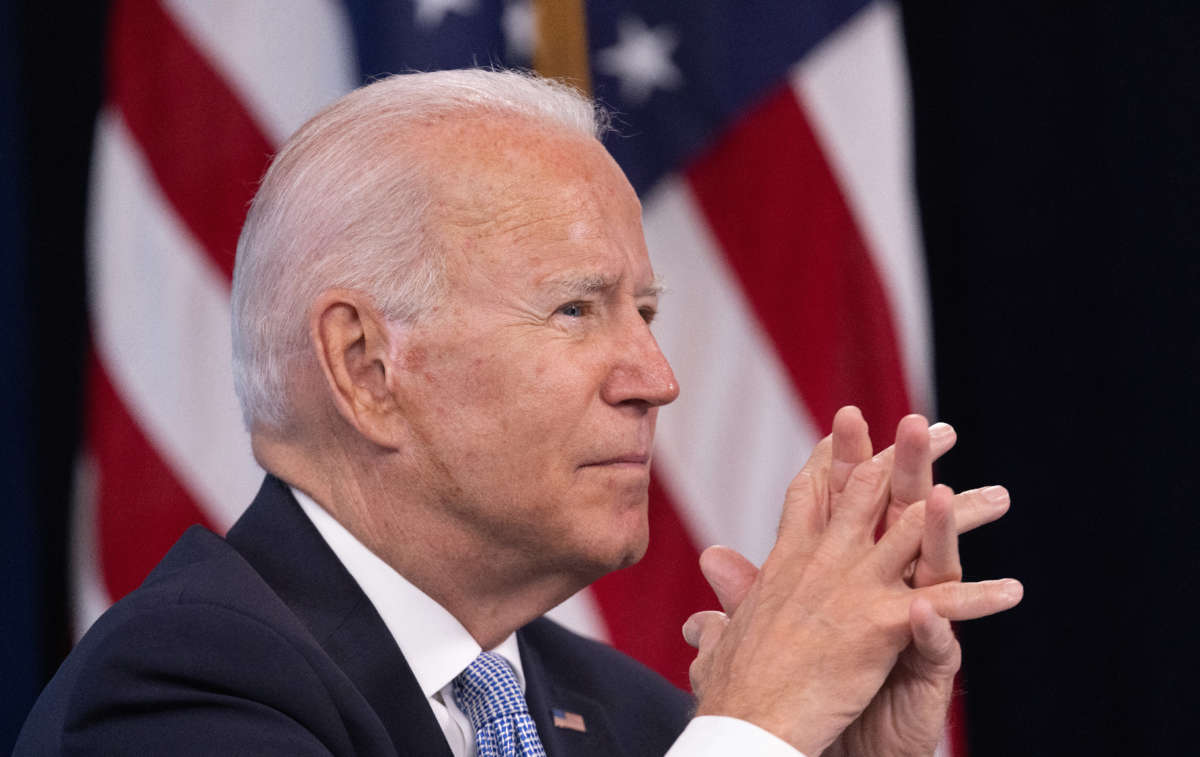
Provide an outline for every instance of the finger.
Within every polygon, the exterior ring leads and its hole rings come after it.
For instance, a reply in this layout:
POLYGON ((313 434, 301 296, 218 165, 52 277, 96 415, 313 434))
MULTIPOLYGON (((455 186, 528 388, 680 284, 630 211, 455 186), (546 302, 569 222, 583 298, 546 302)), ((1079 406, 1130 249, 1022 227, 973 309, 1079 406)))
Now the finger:
POLYGON ((928 599, 938 615, 952 621, 970 620, 990 615, 1010 609, 1020 602, 1023 595, 1023 586, 1013 578, 969 583, 947 582, 916 590, 917 594, 928 599))
MULTIPOLYGON (((928 427, 929 443, 929 455, 930 463, 935 462, 955 446, 957 439, 956 430, 948 424, 940 422, 928 427)), ((925 499, 925 495, 915 496, 917 490, 925 488, 902 483, 901 490, 907 492, 902 498, 906 500, 905 505, 925 499)), ((893 507, 889 506, 885 526, 890 527, 903 510, 903 506, 893 507)), ((879 454, 886 458, 897 455, 897 445, 893 444, 879 454)), ((913 463, 897 461, 897 466, 903 465, 906 470, 913 470, 917 467, 913 463)))
POLYGON ((926 512, 926 503, 918 502, 905 509, 898 520, 881 537, 870 554, 871 566, 880 580, 887 582, 895 580, 906 574, 911 564, 919 555, 925 528, 926 512))
POLYGON ((830 529, 837 528, 842 537, 861 542, 865 538, 867 543, 873 541, 875 529, 889 498, 889 490, 892 456, 886 451, 855 467, 851 472, 844 490, 839 494, 831 497, 830 529))
MULTIPOLYGON (((956 431, 948 424, 940 422, 928 427, 929 447, 929 465, 935 462, 955 446, 957 439, 956 431)), ((901 481, 900 488, 905 503, 901 504, 895 499, 889 503, 883 526, 884 531, 894 523, 907 504, 924 499, 927 493, 917 497, 918 491, 925 488, 924 484, 919 486, 901 481)), ((897 453, 897 445, 893 444, 878 454, 887 459, 893 459, 897 453)), ((918 470, 918 465, 906 460, 897 462, 897 466, 903 466, 906 471, 918 470)))
POLYGON ((924 598, 917 598, 911 604, 909 617, 913 640, 913 646, 918 654, 915 663, 916 672, 924 677, 945 679, 953 676, 957 671, 961 662, 961 650, 954 634, 949 620, 938 615, 930 602, 924 598))
MULTIPOLYGON (((956 431, 948 424, 941 422, 929 426, 929 435, 932 461, 935 462, 955 446, 957 439, 956 431)), ((876 455, 890 460, 897 450, 894 443, 876 455)))
POLYGON ((955 532, 960 535, 997 520, 1007 512, 1010 506, 1010 496, 1004 486, 989 486, 957 493, 953 498, 955 532))
POLYGON ((683 634, 687 643, 699 651, 689 667, 689 677, 693 692, 699 697, 703 692, 712 666, 714 649, 717 645, 729 623, 728 617, 723 613, 716 611, 705 611, 691 615, 683 626, 683 634))
POLYGON ((1009 492, 1002 486, 989 486, 957 493, 954 498, 954 514, 957 534, 962 534, 998 519, 1008 511, 1010 504, 1009 492))
POLYGON ((755 565, 735 550, 715 544, 704 550, 700 556, 699 562, 701 571, 716 595, 724 611, 732 616, 750 589, 759 572, 755 565))
POLYGON ((843 490, 854 467, 870 458, 873 452, 869 434, 869 428, 859 409, 853 406, 844 406, 837 411, 833 420, 830 473, 829 481, 831 492, 838 493, 843 490))
POLYGON ((709 610, 692 614, 683 625, 682 632, 685 640, 689 645, 698 650, 708 649, 712 646, 728 624, 728 618, 725 613, 713 610, 709 610))
POLYGON ((933 487, 925 506, 925 514, 920 553, 913 578, 913 586, 918 587, 927 586, 946 581, 959 581, 962 576, 958 547, 958 537, 955 525, 953 490, 943 484, 933 487))
POLYGON ((914 414, 903 417, 898 425, 896 435, 889 518, 892 523, 902 510, 913 503, 924 500, 928 497, 932 486, 932 449, 928 421, 922 416, 914 414))
POLYGON ((957 439, 956 431, 951 425, 944 422, 939 422, 929 426, 930 441, 933 461, 937 460, 949 451, 955 446, 957 439))

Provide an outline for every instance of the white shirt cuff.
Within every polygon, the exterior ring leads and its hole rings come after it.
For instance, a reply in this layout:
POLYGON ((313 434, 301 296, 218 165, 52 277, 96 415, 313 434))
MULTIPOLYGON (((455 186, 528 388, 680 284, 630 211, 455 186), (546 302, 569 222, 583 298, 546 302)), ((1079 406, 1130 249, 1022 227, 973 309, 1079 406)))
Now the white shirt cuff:
POLYGON ((764 757, 805 757, 805 755, 775 735, 747 721, 731 717, 707 715, 693 718, 668 752, 666 757, 726 757, 731 754, 752 754, 764 757))

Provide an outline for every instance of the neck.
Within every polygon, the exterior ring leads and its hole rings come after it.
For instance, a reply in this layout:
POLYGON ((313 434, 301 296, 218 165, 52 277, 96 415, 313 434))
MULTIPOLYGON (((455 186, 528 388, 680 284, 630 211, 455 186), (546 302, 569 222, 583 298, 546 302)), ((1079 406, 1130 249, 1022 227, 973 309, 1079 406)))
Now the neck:
POLYGON ((579 576, 570 571, 547 571, 532 565, 528 555, 463 528, 448 512, 409 494, 421 489, 398 469, 394 452, 364 455, 362 451, 324 445, 318 449, 255 434, 253 444, 256 458, 265 469, 311 497, 367 547, 403 577, 447 609, 485 650, 495 647, 517 629, 540 616, 588 584, 594 577, 579 576))

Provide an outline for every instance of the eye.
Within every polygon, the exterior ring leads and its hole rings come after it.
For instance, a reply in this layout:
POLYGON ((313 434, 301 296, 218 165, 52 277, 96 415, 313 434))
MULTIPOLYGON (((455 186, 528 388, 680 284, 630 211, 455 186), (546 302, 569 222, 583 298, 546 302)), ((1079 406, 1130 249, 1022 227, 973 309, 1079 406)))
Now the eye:
POLYGON ((639 307, 639 313, 645 322, 647 324, 651 324, 654 320, 657 314, 657 312, 655 308, 647 306, 639 307))
POLYGON ((571 318, 581 318, 587 315, 590 311, 590 307, 588 303, 580 302, 571 302, 560 307, 557 312, 571 318))

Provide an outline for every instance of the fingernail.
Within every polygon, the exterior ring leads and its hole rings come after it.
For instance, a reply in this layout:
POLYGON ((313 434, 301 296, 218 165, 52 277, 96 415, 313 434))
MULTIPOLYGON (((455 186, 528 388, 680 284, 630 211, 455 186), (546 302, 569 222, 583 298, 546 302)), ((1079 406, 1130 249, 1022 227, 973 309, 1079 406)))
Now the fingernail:
POLYGON ((939 422, 929 426, 929 432, 931 437, 942 437, 952 433, 953 429, 950 425, 944 422, 939 422))
POLYGON ((1012 579, 1006 579, 1003 583, 1002 592, 1006 599, 1015 603, 1021 600, 1023 596, 1023 586, 1019 581, 1012 579))
POLYGON ((695 623, 691 617, 682 625, 682 633, 685 640, 690 646, 698 647, 699 637, 699 633, 698 624, 695 623))
POLYGON ((1009 494, 1006 488, 1002 486, 988 486, 981 490, 981 495, 987 502, 995 504, 1003 504, 1009 502, 1009 494))

